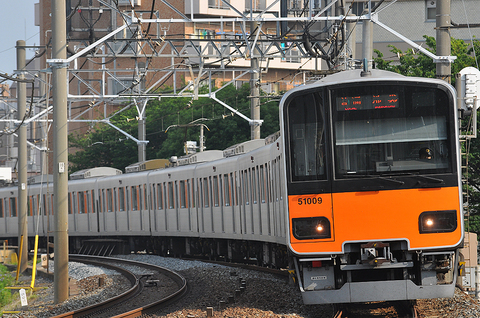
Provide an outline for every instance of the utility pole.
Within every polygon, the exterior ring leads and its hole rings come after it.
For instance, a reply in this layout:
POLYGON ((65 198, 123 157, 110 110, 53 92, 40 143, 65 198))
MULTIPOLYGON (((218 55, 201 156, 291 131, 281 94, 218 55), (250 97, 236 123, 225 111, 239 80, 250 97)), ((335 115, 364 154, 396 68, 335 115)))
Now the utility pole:
POLYGON ((27 268, 28 256, 28 237, 27 214, 27 157, 27 128, 22 122, 26 114, 26 85, 24 71, 26 64, 26 55, 25 40, 20 40, 16 42, 17 64, 17 68, 19 81, 17 83, 17 118, 20 122, 20 126, 18 132, 18 157, 17 166, 18 172, 17 176, 18 184, 18 231, 19 235, 18 240, 19 244, 19 248, 22 252, 19 258, 20 273, 24 272, 27 268), (23 237, 23 243, 20 249, 20 245, 22 235, 23 237))
MULTIPOLYGON (((451 0, 437 0, 436 13, 436 54, 439 56, 451 56, 451 41, 450 36, 451 16, 450 14, 451 10, 451 0)), ((443 61, 441 62, 437 62, 436 67, 436 77, 444 80, 451 84, 451 61, 443 61)))
POLYGON ((53 102, 54 146, 53 152, 54 160, 54 222, 55 226, 54 233, 54 303, 57 304, 62 302, 68 298, 68 203, 68 148, 67 137, 68 133, 67 118, 67 66, 65 62, 66 58, 66 1, 62 0, 52 0, 52 53, 53 59, 51 63, 52 72, 53 102))
MULTIPOLYGON (((258 51, 255 47, 251 47, 251 77, 250 81, 251 97, 251 118, 253 121, 251 124, 251 140, 260 139, 260 101, 259 97, 260 93, 260 73, 259 62, 258 58, 253 56, 258 56, 258 51)), ((256 33, 260 32, 260 26, 258 22, 253 21, 253 1, 251 0, 250 3, 251 14, 250 35, 251 39, 255 38, 254 32, 256 29, 256 33)), ((255 41, 251 41, 252 45, 255 41)))
MULTIPOLYGON (((369 66, 367 67, 369 71, 372 67, 372 63, 371 61, 373 57, 373 22, 369 20, 363 20, 362 47, 362 59, 367 61, 368 65, 364 66, 365 67, 369 66)), ((371 9, 373 8, 369 8, 371 15, 371 9)))
MULTIPOLYGON (((146 120, 145 120, 142 115, 141 117, 138 121, 138 138, 140 141, 144 141, 146 138, 146 120)), ((138 162, 142 162, 146 161, 146 144, 143 142, 142 142, 137 145, 138 152, 138 162)))

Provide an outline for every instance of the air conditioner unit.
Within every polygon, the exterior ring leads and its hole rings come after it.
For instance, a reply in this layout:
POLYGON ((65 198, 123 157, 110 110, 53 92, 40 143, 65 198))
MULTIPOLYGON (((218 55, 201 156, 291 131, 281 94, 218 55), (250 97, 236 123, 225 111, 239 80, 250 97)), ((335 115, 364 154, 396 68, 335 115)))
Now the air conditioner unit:
POLYGON ((428 0, 426 4, 426 7, 429 8, 436 8, 436 0, 428 0))
POLYGON ((118 6, 131 6, 133 4, 135 6, 140 6, 141 4, 141 0, 118 0, 118 6))

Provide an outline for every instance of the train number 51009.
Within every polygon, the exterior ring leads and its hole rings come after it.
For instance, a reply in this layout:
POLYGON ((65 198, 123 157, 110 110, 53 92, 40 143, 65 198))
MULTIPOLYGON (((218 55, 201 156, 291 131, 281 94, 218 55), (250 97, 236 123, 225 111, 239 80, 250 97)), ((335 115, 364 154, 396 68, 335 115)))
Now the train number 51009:
POLYGON ((298 201, 298 205, 304 205, 317 204, 321 204, 322 202, 322 198, 320 197, 314 197, 312 198, 298 198, 297 203, 298 201))

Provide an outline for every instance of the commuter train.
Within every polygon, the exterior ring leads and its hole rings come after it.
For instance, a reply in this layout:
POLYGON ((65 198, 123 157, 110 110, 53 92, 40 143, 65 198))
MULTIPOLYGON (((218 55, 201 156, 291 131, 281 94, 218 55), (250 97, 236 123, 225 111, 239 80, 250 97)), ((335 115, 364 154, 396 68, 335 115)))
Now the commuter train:
MULTIPOLYGON (((289 267, 306 304, 341 303, 445 297, 453 296, 458 267, 458 249, 464 243, 456 97, 453 87, 440 80, 408 77, 375 69, 370 71, 354 70, 330 75, 314 83, 295 88, 285 94, 280 103, 280 134, 265 140, 249 141, 221 151, 206 151, 179 158, 165 168, 126 173, 113 169, 106 175, 98 168, 78 173, 69 181, 69 240, 71 252, 90 253, 86 248, 88 240, 96 238, 125 240, 130 250, 144 250, 158 254, 205 255, 230 261, 253 261, 264 266, 289 267)), ((29 184, 28 226, 30 235, 46 236, 53 228, 53 183, 29 184)), ((15 240, 19 231, 16 204, 17 187, 0 188, 0 237, 15 240)), ((149 163, 141 163, 136 168, 142 168, 149 163)), ((102 253, 111 253, 106 246, 102 253)))

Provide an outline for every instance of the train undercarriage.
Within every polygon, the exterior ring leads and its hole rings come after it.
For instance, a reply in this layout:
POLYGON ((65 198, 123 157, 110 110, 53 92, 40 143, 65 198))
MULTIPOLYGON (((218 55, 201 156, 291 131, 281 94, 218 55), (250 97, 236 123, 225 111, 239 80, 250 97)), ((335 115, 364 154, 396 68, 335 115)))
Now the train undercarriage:
POLYGON ((398 241, 394 242, 374 242, 345 244, 345 254, 293 259, 300 289, 305 304, 362 302, 447 297, 452 297, 454 292, 457 273, 457 252, 453 250, 421 251, 409 251, 405 241, 398 241))

